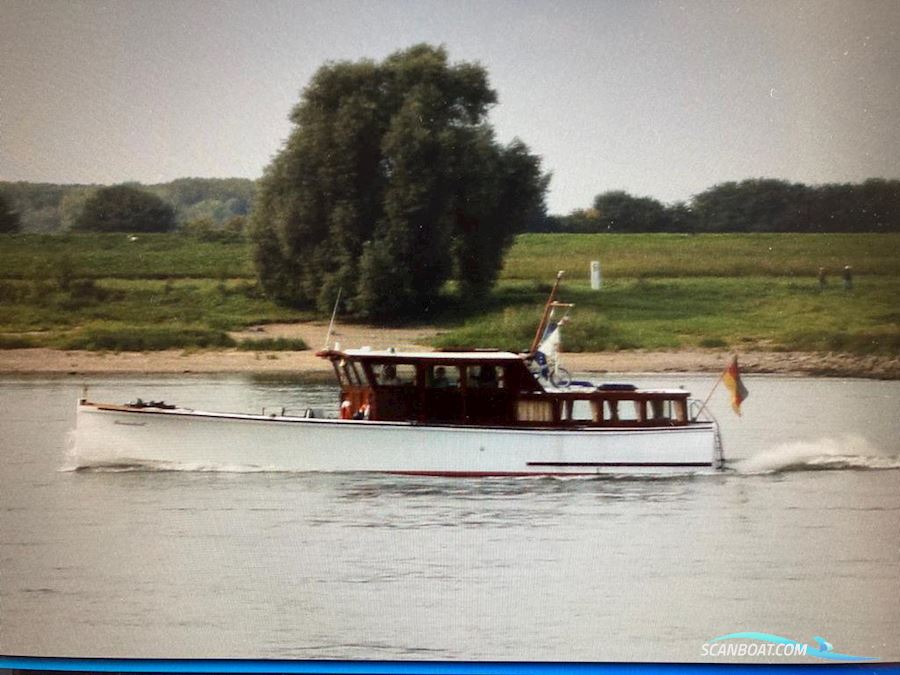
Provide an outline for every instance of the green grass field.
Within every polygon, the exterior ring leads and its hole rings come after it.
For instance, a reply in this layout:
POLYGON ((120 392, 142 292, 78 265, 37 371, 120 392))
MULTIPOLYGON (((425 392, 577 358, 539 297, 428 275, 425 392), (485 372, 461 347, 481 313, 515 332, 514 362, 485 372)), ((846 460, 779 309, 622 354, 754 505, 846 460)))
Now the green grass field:
MULTIPOLYGON (((900 344, 900 235, 842 234, 810 235, 521 235, 509 253, 496 290, 478 305, 457 302, 449 288, 447 300, 428 320, 445 331, 436 343, 441 346, 470 346, 526 349, 530 341, 544 300, 558 269, 568 270, 560 300, 577 303, 565 335, 565 349, 572 351, 649 348, 793 349, 898 355, 900 344), (604 282, 601 291, 590 291, 587 280, 590 260, 601 260, 604 282), (844 292, 837 273, 846 263, 854 267, 854 290, 844 292), (815 274, 821 265, 831 272, 826 290, 819 290, 815 274)), ((141 235, 134 240, 119 234, 59 236, 0 236, 0 349, 33 346, 119 350, 234 346, 226 332, 259 323, 307 320, 313 315, 275 305, 260 294, 253 278, 249 244, 237 242, 209 242, 183 235, 141 235)), ((270 349, 291 349, 301 345, 272 343, 270 349)))
MULTIPOLYGON (((737 350, 761 349, 894 354, 900 353, 900 310, 896 304, 900 293, 900 279, 873 276, 858 278, 852 291, 846 292, 835 282, 821 292, 815 278, 753 277, 725 278, 608 279, 600 291, 592 291, 587 282, 565 283, 559 299, 576 304, 563 336, 566 351, 597 351, 629 349, 719 348, 737 350)), ((462 321, 462 325, 439 337, 439 347, 486 346, 517 350, 527 349, 533 337, 544 294, 537 291, 533 282, 503 282, 498 292, 507 298, 505 305, 462 321)))
POLYGON ((835 273, 849 263, 857 274, 900 276, 900 234, 711 234, 699 235, 677 234, 642 234, 632 235, 610 234, 526 234, 518 237, 507 258, 503 273, 503 279, 552 280, 559 269, 565 269, 573 277, 587 277, 589 260, 600 260, 604 275, 616 279, 646 277, 705 277, 814 276, 822 265, 835 273))
POLYGON ((246 242, 205 241, 199 238, 177 234, 141 234, 131 239, 128 235, 116 233, 110 234, 83 233, 66 235, 34 235, 0 236, 0 279, 39 279, 53 276, 61 265, 67 267, 74 276, 100 279, 111 278, 123 279, 250 278, 254 276, 249 246, 246 242))

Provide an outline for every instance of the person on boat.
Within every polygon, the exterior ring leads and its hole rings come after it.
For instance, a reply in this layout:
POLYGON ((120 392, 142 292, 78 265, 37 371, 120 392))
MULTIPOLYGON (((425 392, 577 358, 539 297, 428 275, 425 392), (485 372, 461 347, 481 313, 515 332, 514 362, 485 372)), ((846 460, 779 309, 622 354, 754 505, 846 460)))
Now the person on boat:
POLYGON ((476 385, 479 387, 498 387, 496 368, 493 366, 484 365, 480 367, 478 375, 476 379, 476 385))
POLYGON ((340 419, 351 419, 353 415, 352 411, 352 407, 350 401, 344 398, 340 406, 340 419))
POLYGON ((391 364, 386 364, 382 370, 381 385, 396 386, 402 385, 402 382, 397 375, 395 366, 391 364))
POLYGON ((435 388, 450 387, 451 385, 446 373, 446 368, 439 366, 435 368, 431 384, 435 388))

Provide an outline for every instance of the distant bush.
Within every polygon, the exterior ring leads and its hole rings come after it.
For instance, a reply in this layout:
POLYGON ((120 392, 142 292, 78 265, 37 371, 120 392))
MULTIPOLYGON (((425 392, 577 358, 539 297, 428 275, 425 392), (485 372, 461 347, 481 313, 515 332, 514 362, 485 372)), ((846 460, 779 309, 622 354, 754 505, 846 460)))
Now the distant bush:
POLYGON ((98 285, 94 279, 86 278, 79 278, 70 281, 64 294, 58 299, 56 304, 60 309, 71 310, 78 310, 92 305, 121 297, 121 292, 111 291, 98 285))
POLYGON ((30 289, 28 285, 0 280, 0 303, 10 303, 17 302, 27 297, 30 289))
POLYGON ((181 232, 205 242, 238 242, 243 240, 246 221, 245 216, 235 216, 222 224, 218 224, 213 219, 206 217, 190 220, 182 225, 181 232))
POLYGON ((863 330, 856 332, 839 331, 831 333, 824 333, 817 331, 804 331, 796 332, 786 340, 786 346, 788 350, 804 351, 822 351, 845 352, 860 354, 874 354, 895 355, 900 353, 900 332, 895 329, 881 329, 879 330, 863 330))
POLYGON ((155 195, 127 185, 120 185, 100 189, 86 200, 82 211, 73 224, 73 229, 100 232, 165 232, 175 228, 175 209, 155 195))
POLYGON ((260 351, 302 351, 310 349, 303 339, 295 338, 261 338, 259 339, 245 339, 240 341, 237 346, 239 350, 260 351))
POLYGON ((31 348, 37 346, 36 340, 28 336, 10 335, 6 335, 0 334, 0 349, 18 349, 31 348))
POLYGON ((110 351, 155 351, 175 348, 204 347, 235 347, 234 341, 226 332, 195 326, 123 325, 111 325, 98 323, 86 326, 75 333, 61 339, 59 346, 65 349, 76 349, 110 351))
POLYGON ((19 215, 11 210, 9 203, 2 193, 0 193, 0 234, 17 233, 20 229, 20 222, 19 215))

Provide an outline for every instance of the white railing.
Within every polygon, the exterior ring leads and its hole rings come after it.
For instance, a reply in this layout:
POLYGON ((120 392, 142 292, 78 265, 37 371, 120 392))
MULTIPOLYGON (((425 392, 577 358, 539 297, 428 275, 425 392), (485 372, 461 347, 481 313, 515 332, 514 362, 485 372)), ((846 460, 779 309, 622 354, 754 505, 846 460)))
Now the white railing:
POLYGON ((714 448, 713 467, 717 469, 723 468, 724 464, 724 448, 721 436, 719 424, 717 420, 705 403, 696 399, 689 399, 689 417, 691 421, 701 421, 704 419, 713 423, 714 429, 714 448))

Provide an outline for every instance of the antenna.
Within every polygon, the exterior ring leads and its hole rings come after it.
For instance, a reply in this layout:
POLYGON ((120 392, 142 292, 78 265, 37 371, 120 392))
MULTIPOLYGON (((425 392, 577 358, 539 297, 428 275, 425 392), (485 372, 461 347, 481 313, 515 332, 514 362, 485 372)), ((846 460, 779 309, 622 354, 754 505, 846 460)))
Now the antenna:
POLYGON ((334 306, 331 318, 325 340, 324 349, 327 350, 333 331, 336 315, 338 308, 342 292, 342 287, 340 287, 337 296, 334 306))

